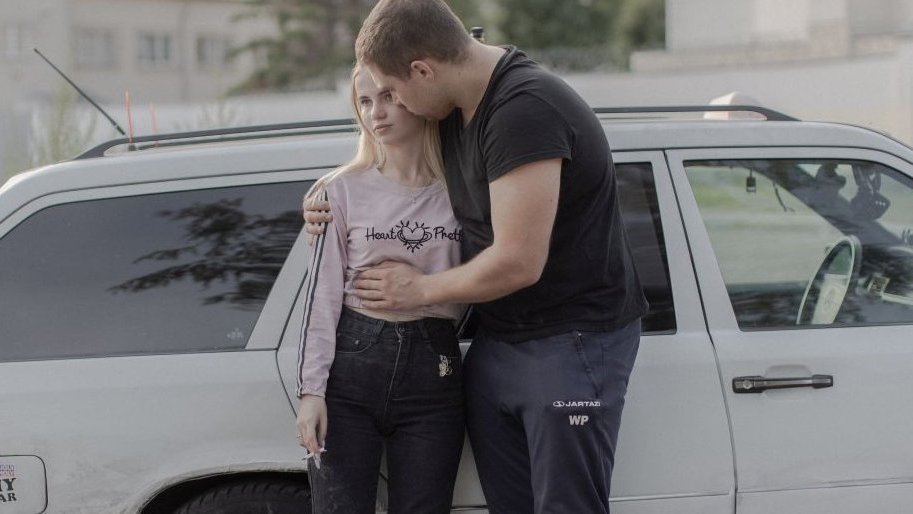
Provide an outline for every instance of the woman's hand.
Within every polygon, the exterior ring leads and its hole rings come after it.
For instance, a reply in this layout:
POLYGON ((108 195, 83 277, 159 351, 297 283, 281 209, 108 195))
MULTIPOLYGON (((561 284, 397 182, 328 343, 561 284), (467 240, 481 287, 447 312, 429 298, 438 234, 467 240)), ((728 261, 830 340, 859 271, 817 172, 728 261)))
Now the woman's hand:
POLYGON ((296 423, 299 437, 299 444, 315 456, 319 456, 324 444, 327 432, 327 409, 324 397, 312 395, 304 395, 300 399, 296 423))

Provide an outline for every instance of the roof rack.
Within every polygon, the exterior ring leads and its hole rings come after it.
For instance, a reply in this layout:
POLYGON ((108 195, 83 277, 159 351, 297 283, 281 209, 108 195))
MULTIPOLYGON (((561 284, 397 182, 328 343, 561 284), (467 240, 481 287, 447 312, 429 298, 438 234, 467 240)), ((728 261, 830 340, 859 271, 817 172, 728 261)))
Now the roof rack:
MULTIPOLYGON (((225 142, 311 134, 342 133, 355 131, 357 126, 354 119, 337 119, 332 120, 249 126, 195 131, 114 139, 100 144, 77 156, 75 160, 103 157, 108 150, 118 146, 129 145, 130 150, 137 150, 204 143, 225 142)), ((799 120, 774 110, 758 106, 744 105, 703 105, 701 106, 655 106, 633 107, 606 107, 593 109, 596 114, 634 114, 657 113, 713 112, 752 112, 762 114, 768 121, 799 121, 799 120)))
POLYGON ((114 139, 100 144, 77 156, 74 160, 103 157, 107 150, 118 146, 129 145, 130 150, 140 150, 157 147, 177 146, 203 143, 222 142, 311 134, 336 133, 352 132, 356 130, 355 119, 337 119, 335 120, 315 121, 215 129, 166 134, 114 139), (138 143, 149 143, 143 145, 138 143))
POLYGON ((699 106, 659 106, 595 108, 594 112, 598 114, 633 114, 658 113, 731 112, 754 112, 762 115, 769 121, 800 121, 798 119, 774 110, 763 107, 750 105, 703 105, 699 106))

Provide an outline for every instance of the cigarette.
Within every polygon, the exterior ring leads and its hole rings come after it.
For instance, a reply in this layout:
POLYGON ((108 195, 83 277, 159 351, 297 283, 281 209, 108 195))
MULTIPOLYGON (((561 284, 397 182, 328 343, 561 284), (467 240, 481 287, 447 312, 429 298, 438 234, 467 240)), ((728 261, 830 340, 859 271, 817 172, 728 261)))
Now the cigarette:
POLYGON ((317 453, 307 452, 306 455, 302 458, 302 462, 312 458, 314 459, 314 463, 317 469, 320 469, 320 454, 325 453, 327 449, 321 447, 317 453))

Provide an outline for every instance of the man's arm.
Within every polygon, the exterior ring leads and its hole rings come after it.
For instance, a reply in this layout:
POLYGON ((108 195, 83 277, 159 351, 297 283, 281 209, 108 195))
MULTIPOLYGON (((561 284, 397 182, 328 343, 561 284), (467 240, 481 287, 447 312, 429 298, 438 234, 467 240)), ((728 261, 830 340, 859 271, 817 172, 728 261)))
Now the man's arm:
POLYGON ((551 235, 557 210, 560 185, 561 159, 552 159, 525 164, 510 171, 490 183, 491 212, 494 241, 491 246, 463 265, 432 275, 423 275, 407 265, 396 263, 387 263, 374 269, 363 272, 355 282, 356 294, 366 300, 364 307, 380 309, 408 309, 423 305, 446 303, 476 303, 494 300, 536 283, 539 279, 547 261, 551 235))
POLYGON ((305 231, 309 234, 308 241, 309 246, 313 246, 318 236, 324 233, 326 224, 332 221, 332 216, 330 213, 330 206, 329 202, 322 200, 311 200, 303 199, 302 203, 303 217, 305 221, 305 231))

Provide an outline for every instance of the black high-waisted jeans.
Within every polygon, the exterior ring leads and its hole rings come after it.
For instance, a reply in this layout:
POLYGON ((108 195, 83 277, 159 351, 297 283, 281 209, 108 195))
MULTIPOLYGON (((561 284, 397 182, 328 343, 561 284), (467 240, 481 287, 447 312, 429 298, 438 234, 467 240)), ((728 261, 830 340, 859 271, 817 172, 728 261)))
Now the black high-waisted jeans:
POLYGON ((387 452, 389 510, 390 514, 449 513, 464 437, 464 415, 461 355, 453 324, 449 320, 430 318, 408 322, 386 322, 344 308, 338 325, 335 359, 330 372, 326 395, 328 415, 327 436, 319 470, 310 462, 309 473, 315 514, 374 514, 381 455, 385 444, 387 452))

